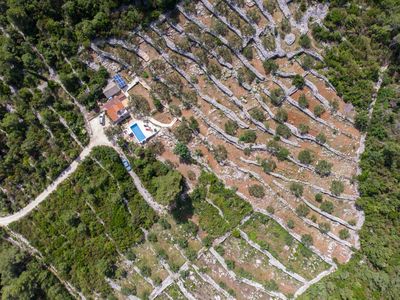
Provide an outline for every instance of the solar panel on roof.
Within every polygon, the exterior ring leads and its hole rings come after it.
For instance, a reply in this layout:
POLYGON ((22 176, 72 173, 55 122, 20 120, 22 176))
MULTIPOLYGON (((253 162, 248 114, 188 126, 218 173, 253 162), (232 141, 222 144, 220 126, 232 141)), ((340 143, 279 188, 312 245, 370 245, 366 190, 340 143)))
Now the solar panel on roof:
POLYGON ((121 89, 125 87, 127 85, 123 78, 118 74, 113 77, 114 80, 121 89))

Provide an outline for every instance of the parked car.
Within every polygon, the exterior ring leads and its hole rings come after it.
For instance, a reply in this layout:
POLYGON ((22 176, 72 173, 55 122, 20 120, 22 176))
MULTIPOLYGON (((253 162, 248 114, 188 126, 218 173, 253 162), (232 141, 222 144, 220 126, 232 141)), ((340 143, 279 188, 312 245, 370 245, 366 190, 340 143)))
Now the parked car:
POLYGON ((99 122, 103 127, 105 124, 105 114, 103 111, 102 113, 100 113, 99 118, 99 122))
POLYGON ((124 166, 128 172, 132 170, 131 166, 128 160, 124 159, 123 158, 122 162, 124 166))

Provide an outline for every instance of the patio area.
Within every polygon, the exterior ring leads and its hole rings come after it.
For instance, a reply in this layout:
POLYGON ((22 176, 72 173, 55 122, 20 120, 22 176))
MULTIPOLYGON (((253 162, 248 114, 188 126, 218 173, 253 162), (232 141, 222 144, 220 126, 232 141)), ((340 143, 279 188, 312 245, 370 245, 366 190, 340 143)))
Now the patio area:
POLYGON ((155 135, 159 132, 160 128, 146 120, 137 120, 133 119, 124 126, 124 137, 129 141, 137 142, 138 143, 142 144, 155 135))

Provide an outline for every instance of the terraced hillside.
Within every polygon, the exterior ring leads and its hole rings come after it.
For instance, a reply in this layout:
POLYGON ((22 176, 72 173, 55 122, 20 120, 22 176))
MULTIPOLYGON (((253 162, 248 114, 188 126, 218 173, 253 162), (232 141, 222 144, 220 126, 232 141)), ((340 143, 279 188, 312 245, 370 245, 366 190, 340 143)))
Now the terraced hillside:
MULTIPOLYGON (((135 8, 111 3, 90 21, 83 17, 82 32, 70 39, 80 40, 68 49, 45 38, 54 23, 38 21, 36 34, 31 33, 14 18, 19 9, 12 9, 0 21, 4 53, 25 53, 21 62, 5 61, 6 66, 20 64, 21 74, 10 74, 1 69, 0 102, 0 214, 0 224, 5 228, 3 239, 28 252, 41 262, 31 274, 45 274, 51 284, 33 290, 45 297, 55 289, 54 295, 69 293, 75 299, 291 299, 300 296, 309 288, 310 297, 319 298, 321 288, 325 299, 333 291, 326 277, 355 255, 367 269, 372 264, 361 257, 359 231, 364 222, 364 214, 356 204, 358 193, 357 179, 368 186, 368 171, 360 176, 359 163, 366 137, 354 127, 366 129, 370 121, 377 125, 381 116, 394 132, 398 127, 388 107, 395 111, 398 91, 384 87, 391 81, 383 75, 386 65, 379 70, 377 62, 353 96, 339 80, 334 82, 348 104, 327 77, 335 80, 334 72, 340 72, 341 64, 335 64, 335 54, 324 52, 322 43, 328 6, 315 2, 269 0, 185 0, 154 22, 128 30, 140 14, 135 8), (138 145, 130 128, 132 120, 115 125, 99 123, 93 112, 107 100, 101 95, 107 76, 121 75, 129 83, 119 94, 126 97, 131 118, 150 132, 149 123, 157 127, 146 145, 138 145), (370 98, 371 103, 361 125, 351 102, 359 109, 366 107, 370 98), (121 15, 115 27, 106 22, 105 15, 115 20, 121 15), (315 41, 309 29, 318 23, 313 32, 320 39, 315 41), (360 93, 369 98, 360 104, 360 93), (46 48, 55 46, 54 56, 46 48), (380 108, 372 114, 375 101, 380 108), (329 68, 325 64, 323 55, 327 56, 329 68), (108 35, 105 28, 114 28, 108 35)), ((395 151, 378 142, 383 151, 381 162, 395 174, 395 151)), ((369 187, 360 187, 364 194, 376 195, 379 184, 372 179, 369 187)), ((333 277, 341 288, 349 273, 341 268, 333 277)), ((381 269, 388 256, 368 250, 381 269)), ((374 285, 385 286, 388 282, 365 271, 374 285)), ((11 287, 21 280, 15 276, 1 292, 13 293, 11 287)), ((372 134, 380 140, 386 131, 380 123, 372 134)), ((327 18, 328 22, 338 22, 336 11, 327 18)), ((368 205, 366 212, 379 210, 368 205)), ((159 17, 155 11, 150 18, 159 17)))
MULTIPOLYGON (((354 112, 350 104, 345 104, 325 76, 321 47, 309 34, 309 23, 320 23, 328 8, 322 5, 312 5, 302 12, 297 3, 250 1, 213 1, 203 0, 196 2, 187 1, 178 5, 176 10, 161 17, 146 30, 138 29, 125 33, 125 38, 97 41, 91 45, 91 64, 102 64, 110 70, 125 69, 140 77, 151 90, 144 96, 155 120, 171 120, 175 115, 180 121, 170 130, 164 129, 156 138, 166 147, 158 159, 171 161, 185 177, 190 187, 197 187, 202 168, 212 172, 252 206, 253 211, 267 217, 273 229, 271 235, 258 236, 253 232, 240 229, 234 240, 228 239, 222 256, 211 250, 203 255, 201 268, 210 268, 210 276, 225 276, 213 280, 225 282, 221 285, 240 298, 251 292, 280 297, 301 294, 307 286, 336 268, 337 262, 346 263, 359 245, 357 232, 363 223, 363 215, 354 205, 358 196, 355 182, 361 135, 354 127, 354 112), (256 254, 268 258, 270 267, 278 267, 281 273, 270 287, 259 274, 246 276, 245 259, 227 264, 228 256, 241 246, 249 249, 239 252, 249 253, 256 248, 256 254), (181 151, 177 146, 187 145, 191 157, 181 151), (219 269, 213 265, 212 261, 221 263, 219 269), (248 238, 247 244, 239 240, 248 238)), ((227 231, 221 227, 196 217, 192 220, 206 232, 200 238, 215 238, 227 231)), ((193 209, 224 218, 224 210, 212 200, 206 198, 207 202, 193 209)), ((150 112, 131 109, 139 117, 150 112)), ((227 225, 230 233, 234 228, 227 225)))

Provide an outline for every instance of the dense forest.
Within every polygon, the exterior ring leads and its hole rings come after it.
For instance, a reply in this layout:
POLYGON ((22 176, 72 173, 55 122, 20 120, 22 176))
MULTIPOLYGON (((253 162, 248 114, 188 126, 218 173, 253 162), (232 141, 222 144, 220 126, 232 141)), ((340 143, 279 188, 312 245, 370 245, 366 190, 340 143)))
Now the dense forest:
POLYGON ((397 299, 400 292, 400 258, 399 254, 400 242, 400 189, 399 177, 400 171, 400 132, 399 128, 400 116, 400 93, 399 76, 400 64, 400 5, 398 1, 331 1, 330 9, 323 26, 315 26, 313 33, 315 38, 326 44, 328 48, 325 61, 328 67, 328 76, 346 101, 351 102, 358 109, 357 126, 367 132, 366 148, 361 160, 362 174, 358 177, 361 196, 356 203, 365 213, 365 223, 360 233, 361 247, 348 264, 340 266, 338 271, 310 288, 303 299, 397 299), (388 69, 384 75, 383 86, 379 91, 372 119, 369 123, 367 108, 371 101, 373 83, 377 81, 380 67, 388 64, 388 69))

